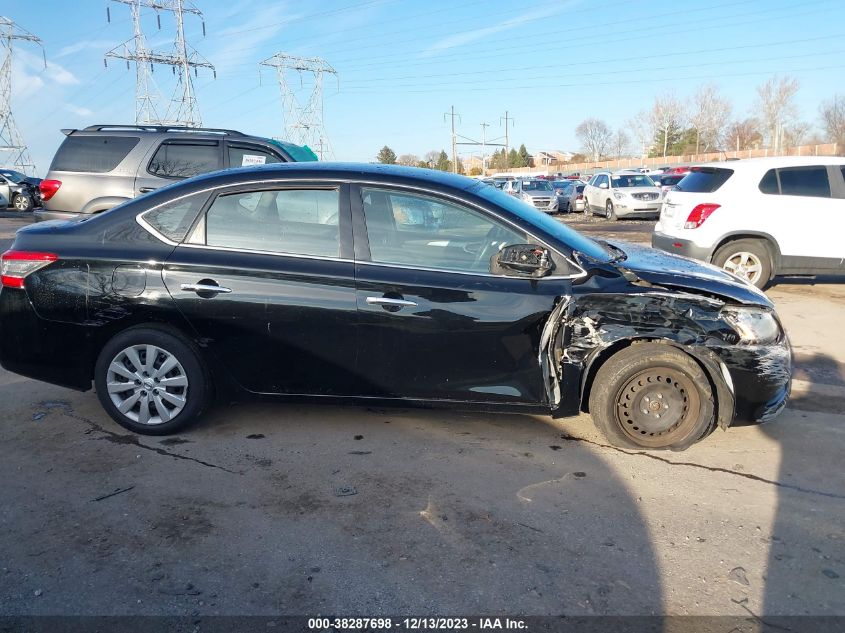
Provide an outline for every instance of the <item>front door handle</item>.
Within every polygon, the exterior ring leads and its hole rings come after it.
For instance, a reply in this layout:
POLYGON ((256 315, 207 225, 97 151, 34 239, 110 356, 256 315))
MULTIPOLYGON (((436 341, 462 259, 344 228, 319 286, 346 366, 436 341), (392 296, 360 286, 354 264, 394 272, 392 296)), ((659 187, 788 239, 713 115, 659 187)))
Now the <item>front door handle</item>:
POLYGON ((155 187, 141 187, 139 190, 140 193, 147 193, 153 191, 154 191, 158 188, 155 187))
POLYGON ((415 307, 419 304, 415 302, 402 299, 398 299, 386 297, 366 297, 366 303, 370 305, 380 305, 390 307, 415 307))
POLYGON ((233 291, 229 288, 213 284, 198 283, 196 284, 181 284, 180 288, 183 291, 191 291, 200 294, 206 293, 211 294, 224 293, 230 293, 233 291))

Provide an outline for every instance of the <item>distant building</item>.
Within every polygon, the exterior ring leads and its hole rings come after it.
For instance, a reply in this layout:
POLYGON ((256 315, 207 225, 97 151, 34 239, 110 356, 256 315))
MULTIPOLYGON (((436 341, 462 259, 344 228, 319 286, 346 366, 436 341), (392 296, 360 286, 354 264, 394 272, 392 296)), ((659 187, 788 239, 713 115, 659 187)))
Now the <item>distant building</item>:
POLYGON ((551 166, 563 164, 569 162, 574 155, 574 153, 557 150, 538 150, 533 153, 533 158, 535 166, 551 166))

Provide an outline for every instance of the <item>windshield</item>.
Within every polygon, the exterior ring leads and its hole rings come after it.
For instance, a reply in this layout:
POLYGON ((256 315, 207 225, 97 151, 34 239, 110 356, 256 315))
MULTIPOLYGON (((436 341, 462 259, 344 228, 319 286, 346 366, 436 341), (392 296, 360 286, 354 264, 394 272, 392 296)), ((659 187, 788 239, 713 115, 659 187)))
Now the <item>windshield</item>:
POLYGON ((543 180, 539 181, 525 181, 523 184, 523 191, 551 191, 552 189, 551 185, 548 181, 543 180))
POLYGON ((600 244, 565 225, 544 213, 538 213, 534 207, 497 189, 481 186, 472 189, 472 193, 485 200, 516 215, 538 229, 539 237, 548 236, 576 252, 580 253, 598 261, 606 262, 616 255, 600 244))
POLYGON ((21 173, 13 171, 2 171, 0 174, 6 178, 14 183, 18 184, 25 179, 25 175, 21 173))
POLYGON ((654 187, 655 184, 648 175, 630 175, 612 176, 612 188, 638 187, 654 187))

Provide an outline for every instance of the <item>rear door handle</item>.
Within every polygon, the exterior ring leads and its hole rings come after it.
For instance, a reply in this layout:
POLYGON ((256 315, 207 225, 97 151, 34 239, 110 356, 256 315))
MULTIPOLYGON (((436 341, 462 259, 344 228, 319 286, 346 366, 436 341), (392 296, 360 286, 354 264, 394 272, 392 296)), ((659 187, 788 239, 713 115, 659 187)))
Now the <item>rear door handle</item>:
POLYGON ((156 187, 141 187, 139 190, 140 193, 147 193, 153 191, 157 189, 156 187))
POLYGON ((402 299, 397 299, 385 297, 366 297, 366 303, 370 305, 395 306, 398 307, 415 307, 419 305, 415 302, 402 299))
POLYGON ((210 284, 196 283, 198 284, 181 284, 180 288, 183 291, 192 291, 198 293, 230 293, 233 291, 229 288, 211 284, 210 284))

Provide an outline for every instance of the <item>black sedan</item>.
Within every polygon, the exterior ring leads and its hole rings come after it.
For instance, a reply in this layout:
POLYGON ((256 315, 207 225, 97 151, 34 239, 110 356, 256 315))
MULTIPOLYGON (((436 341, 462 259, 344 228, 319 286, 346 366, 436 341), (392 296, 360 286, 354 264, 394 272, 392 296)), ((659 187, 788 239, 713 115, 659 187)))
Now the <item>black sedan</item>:
POLYGON ((253 397, 304 398, 320 401, 467 407, 568 416, 587 410, 612 444, 629 447, 681 449, 736 419, 761 420, 777 415, 786 402, 790 381, 792 353, 769 299, 753 287, 721 270, 646 248, 591 240, 497 189, 468 178, 426 170, 392 166, 303 163, 239 169, 205 175, 169 186, 82 221, 46 222, 20 229, 11 250, 3 254, 0 300, 0 363, 12 372, 80 390, 95 388, 103 407, 121 425, 140 434, 169 434, 198 418, 214 398, 253 397))

